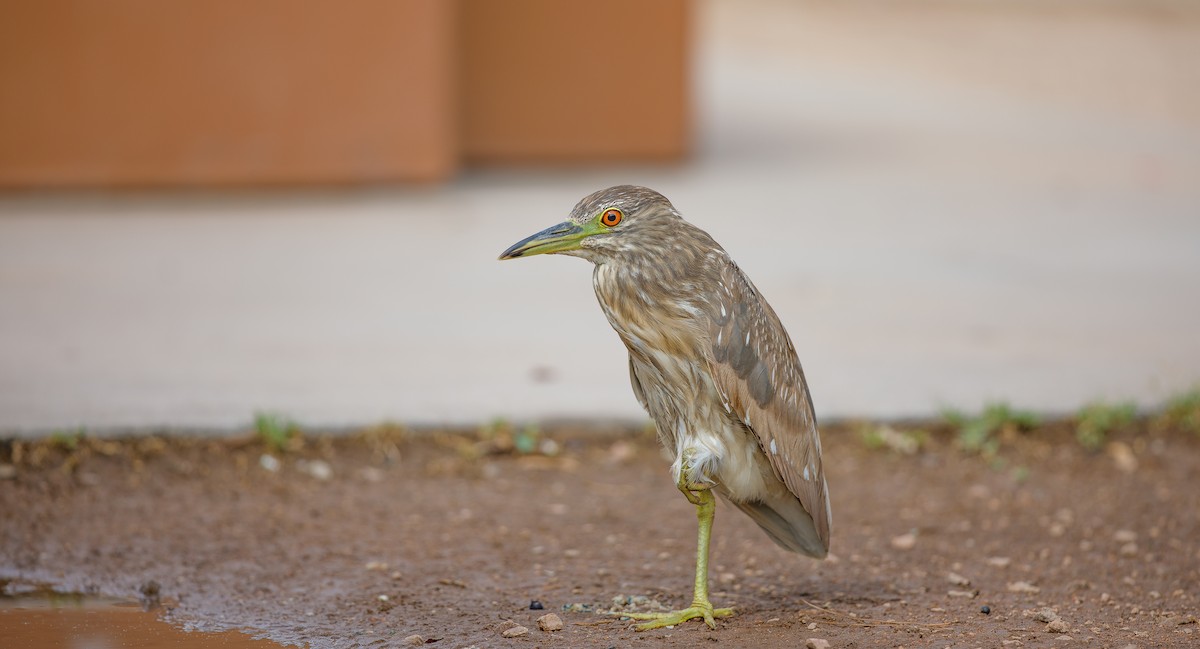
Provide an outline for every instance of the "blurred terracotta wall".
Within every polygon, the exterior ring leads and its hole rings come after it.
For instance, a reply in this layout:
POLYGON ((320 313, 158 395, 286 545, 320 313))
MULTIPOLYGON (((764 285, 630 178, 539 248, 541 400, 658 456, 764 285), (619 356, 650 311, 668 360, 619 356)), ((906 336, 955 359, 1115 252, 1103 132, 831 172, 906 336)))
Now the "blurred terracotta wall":
POLYGON ((464 0, 462 17, 463 95, 463 153, 470 162, 641 159, 674 159, 684 155, 689 130, 687 61, 689 18, 686 0, 607 0, 600 2, 552 0, 464 0))
POLYGON ((450 177, 464 162, 490 164, 680 157, 685 151, 687 135, 687 0, 582 2, 543 0, 304 0, 29 0, 0 4, 0 186, 191 185, 429 181, 450 177))

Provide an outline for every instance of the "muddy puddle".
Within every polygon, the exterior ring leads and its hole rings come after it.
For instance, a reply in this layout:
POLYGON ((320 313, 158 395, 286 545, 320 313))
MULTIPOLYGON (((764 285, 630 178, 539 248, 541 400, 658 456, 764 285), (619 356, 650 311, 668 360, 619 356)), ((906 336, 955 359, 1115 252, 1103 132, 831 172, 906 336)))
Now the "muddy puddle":
POLYGON ((266 640, 257 640, 241 632, 204 633, 184 631, 162 620, 156 611, 146 609, 142 602, 70 593, 66 594, 45 590, 37 590, 13 596, 0 595, 0 638, 4 647, 27 649, 113 649, 130 647, 164 649, 276 649, 283 646, 266 640))

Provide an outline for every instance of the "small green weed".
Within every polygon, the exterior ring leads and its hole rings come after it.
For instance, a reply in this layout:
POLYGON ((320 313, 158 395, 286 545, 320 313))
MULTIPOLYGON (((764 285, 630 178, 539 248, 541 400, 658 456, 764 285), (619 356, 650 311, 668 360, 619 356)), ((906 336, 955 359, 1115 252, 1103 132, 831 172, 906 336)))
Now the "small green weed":
POLYGON ((540 428, 533 424, 518 428, 502 418, 498 418, 479 429, 478 436, 479 441, 475 446, 474 455, 490 455, 512 453, 523 455, 539 454, 548 456, 558 454, 558 445, 555 441, 544 436, 540 428))
POLYGON ((941 416, 957 430, 957 438, 959 447, 966 451, 991 456, 999 451, 1000 440, 1003 435, 1031 429, 1040 424, 1040 419, 1035 413, 1013 409, 1005 402, 986 404, 983 410, 978 416, 971 416, 956 410, 944 410, 941 416))
POLYGON ((86 431, 82 426, 71 430, 55 430, 50 434, 49 441, 52 446, 69 451, 76 450, 80 442, 85 437, 86 431))
POLYGON ((1200 435, 1200 385, 1187 392, 1175 396, 1169 399, 1160 418, 1162 422, 1170 426, 1177 426, 1193 434, 1200 435))
POLYGON ((295 422, 278 413, 256 412, 254 418, 254 427, 257 438, 261 441, 273 452, 280 452, 291 449, 293 440, 299 438, 301 431, 300 426, 295 422))
POLYGON ((889 425, 865 424, 859 427, 859 435, 866 447, 873 450, 887 450, 904 455, 912 455, 918 452, 927 442, 930 434, 924 430, 898 430, 889 425))
POLYGON ((1080 409, 1076 416, 1075 436, 1078 442, 1085 448, 1093 451, 1097 450, 1103 446, 1110 432, 1133 421, 1137 412, 1136 404, 1129 402, 1114 404, 1096 402, 1087 405, 1080 409))

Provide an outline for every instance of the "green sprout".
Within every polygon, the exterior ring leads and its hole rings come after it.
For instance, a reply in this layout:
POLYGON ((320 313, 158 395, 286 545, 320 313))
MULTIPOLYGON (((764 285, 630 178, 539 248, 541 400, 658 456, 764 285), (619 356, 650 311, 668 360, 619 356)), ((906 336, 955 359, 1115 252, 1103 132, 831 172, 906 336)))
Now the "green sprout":
POLYGON ((1187 392, 1175 396, 1168 400, 1160 419, 1168 425, 1177 426, 1194 434, 1200 435, 1200 385, 1187 392))
POLYGON ((970 416, 955 410, 943 410, 943 418, 952 426, 957 429, 958 444, 963 450, 988 456, 994 456, 999 450, 1000 438, 1002 434, 1033 429, 1040 423, 1040 419, 1035 413, 1013 409, 1005 402, 986 404, 983 410, 978 416, 970 416))
POLYGON ((256 412, 254 418, 254 426, 256 435, 272 452, 280 452, 289 448, 291 442, 301 434, 300 426, 295 422, 278 413, 256 412))
POLYGON ((71 430, 57 430, 51 433, 49 440, 50 444, 55 447, 70 451, 74 451, 85 436, 85 430, 82 426, 71 430))
POLYGON ((859 427, 859 435, 866 447, 872 450, 889 450, 898 454, 911 455, 917 453, 928 440, 930 434, 924 430, 899 430, 888 425, 865 424, 859 427))
POLYGON ((1101 402, 1096 402, 1087 405, 1080 409, 1076 416, 1075 436, 1078 442, 1085 448, 1092 451, 1097 450, 1103 446, 1110 432, 1115 429, 1127 425, 1133 421, 1136 415, 1136 405, 1131 402, 1112 404, 1101 402))

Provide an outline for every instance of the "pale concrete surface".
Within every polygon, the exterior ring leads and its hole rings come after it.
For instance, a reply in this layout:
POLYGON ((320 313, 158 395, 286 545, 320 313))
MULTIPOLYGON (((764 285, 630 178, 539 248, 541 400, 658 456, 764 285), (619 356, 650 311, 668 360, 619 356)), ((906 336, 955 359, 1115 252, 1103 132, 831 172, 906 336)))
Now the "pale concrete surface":
POLYGON ((0 197, 0 431, 47 431, 63 427, 239 426, 257 410, 280 411, 308 425, 350 425, 385 420, 429 424, 554 417, 643 418, 629 390, 624 351, 594 302, 588 263, 568 257, 499 262, 494 259, 509 243, 562 218, 580 196, 611 183, 632 182, 655 187, 726 246, 774 305, 797 342, 821 417, 923 415, 948 405, 973 408, 992 398, 1039 410, 1066 411, 1094 398, 1132 398, 1147 406, 1200 380, 1200 85, 1200 10, 1183 3, 976 3, 713 3, 701 4, 697 77, 700 110, 696 159, 678 168, 475 172, 445 187, 287 193, 12 196, 0 197))

